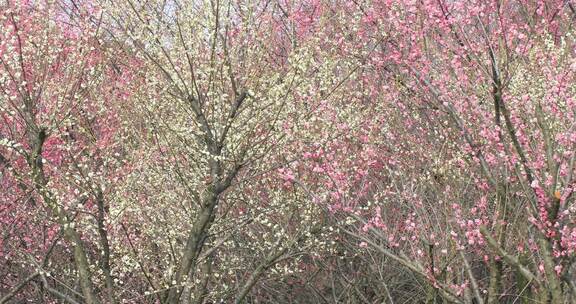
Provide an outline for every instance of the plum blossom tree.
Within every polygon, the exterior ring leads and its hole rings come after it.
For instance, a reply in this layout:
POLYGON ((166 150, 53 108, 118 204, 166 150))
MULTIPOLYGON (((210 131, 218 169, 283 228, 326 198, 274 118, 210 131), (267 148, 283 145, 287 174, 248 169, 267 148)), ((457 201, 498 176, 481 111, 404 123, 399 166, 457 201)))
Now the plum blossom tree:
POLYGON ((2 232, 3 286, 17 286, 1 296, 0 302, 4 303, 20 296, 16 293, 24 288, 23 298, 42 300, 45 292, 65 302, 99 303, 98 290, 106 290, 110 304, 115 302, 112 289, 110 250, 110 239, 107 226, 110 191, 126 169, 122 160, 120 139, 121 126, 117 103, 126 101, 127 78, 120 79, 109 64, 108 56, 99 39, 100 24, 91 19, 98 12, 87 3, 8 1, 1 4, 1 20, 3 31, 0 44, 0 85, 2 90, 0 112, 3 122, 0 129, 0 164, 2 188, 2 232))
POLYGON ((361 18, 349 27, 359 29, 352 44, 376 46, 376 51, 362 67, 370 73, 360 73, 368 86, 364 91, 380 115, 364 116, 365 129, 375 131, 371 137, 356 136, 363 144, 357 153, 349 153, 346 139, 338 139, 320 149, 322 154, 332 150, 338 155, 320 155, 321 168, 314 161, 304 172, 337 181, 334 177, 349 167, 361 174, 344 173, 345 182, 333 185, 321 200, 338 210, 343 210, 359 223, 360 232, 348 232, 361 241, 425 278, 433 287, 432 291, 453 302, 497 303, 514 297, 529 301, 561 303, 573 295, 572 259, 569 238, 572 225, 570 201, 573 181, 573 126, 574 73, 573 6, 565 1, 516 2, 512 1, 475 2, 413 1, 371 1, 340 6, 348 15, 360 11, 361 18), (504 290, 508 280, 515 278, 515 292, 509 297, 504 290), (355 159, 362 150, 371 152, 369 159, 355 159), (363 169, 369 162, 383 167, 363 169), (381 137, 385 144, 375 145, 381 137), (342 192, 351 195, 342 200, 342 192), (340 166, 329 166, 336 161, 340 166))
POLYGON ((145 117, 150 135, 141 143, 146 147, 140 163, 129 178, 123 204, 118 204, 115 209, 128 219, 127 230, 138 230, 137 235, 126 232, 128 238, 154 245, 149 248, 128 248, 135 270, 140 270, 146 278, 146 292, 161 302, 202 301, 225 299, 241 304, 258 282, 275 265, 288 265, 316 243, 321 224, 313 221, 322 210, 316 205, 304 205, 300 195, 292 195, 282 179, 276 177, 275 171, 294 160, 287 151, 292 141, 288 121, 308 112, 305 105, 296 100, 292 92, 310 86, 317 78, 308 67, 313 59, 308 52, 310 31, 298 24, 313 25, 312 19, 317 12, 310 3, 298 9, 309 16, 307 21, 290 20, 291 8, 283 3, 272 4, 261 1, 217 1, 198 3, 163 1, 140 3, 128 1, 104 3, 110 38, 144 62, 143 85, 139 93, 143 101, 134 109, 138 117, 145 117), (147 218, 146 226, 137 224, 136 218, 147 218), (277 41, 271 46, 267 41, 277 41))

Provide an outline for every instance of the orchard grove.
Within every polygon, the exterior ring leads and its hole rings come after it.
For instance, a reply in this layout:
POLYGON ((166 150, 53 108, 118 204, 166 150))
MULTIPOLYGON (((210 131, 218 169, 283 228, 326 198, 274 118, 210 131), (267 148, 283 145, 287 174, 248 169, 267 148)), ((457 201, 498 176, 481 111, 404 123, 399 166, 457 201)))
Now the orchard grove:
POLYGON ((0 303, 160 303, 458 303, 467 304, 518 303, 576 303, 576 0, 0 0, 0 303))

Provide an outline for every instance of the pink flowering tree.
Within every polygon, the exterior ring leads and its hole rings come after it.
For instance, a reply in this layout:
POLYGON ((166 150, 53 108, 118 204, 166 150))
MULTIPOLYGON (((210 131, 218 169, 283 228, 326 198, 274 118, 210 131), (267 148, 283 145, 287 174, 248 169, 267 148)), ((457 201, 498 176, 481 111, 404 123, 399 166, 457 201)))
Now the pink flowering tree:
POLYGON ((102 297, 109 303, 115 302, 112 284, 110 243, 108 210, 115 183, 129 170, 125 162, 125 150, 121 142, 121 109, 118 104, 127 102, 129 74, 122 73, 113 64, 98 37, 101 30, 96 18, 98 11, 89 5, 78 3, 39 1, 8 1, 0 4, 0 22, 3 28, 0 39, 0 110, 2 122, 0 129, 0 182, 2 186, 0 221, 2 235, 0 247, 2 282, 0 302, 4 303, 18 299, 33 299, 41 302, 47 294, 60 301, 71 303, 98 303, 102 297))
MULTIPOLYGON (((574 165, 573 132, 574 73, 573 6, 565 1, 522 3, 510 2, 375 1, 368 3, 348 3, 334 8, 343 16, 350 16, 348 27, 357 31, 351 36, 330 32, 329 42, 338 41, 341 53, 349 49, 370 55, 350 70, 353 79, 340 85, 347 102, 357 102, 356 111, 363 123, 346 131, 344 135, 303 153, 311 162, 301 169, 298 183, 308 189, 312 198, 348 215, 359 230, 347 232, 358 239, 360 246, 374 249, 418 274, 432 286, 430 297, 437 295, 454 302, 496 303, 511 298, 561 303, 573 293, 572 209, 571 204, 574 165), (360 111, 362 103, 372 105, 366 114, 360 111), (514 282, 512 295, 506 295, 510 280, 514 282)), ((350 119, 338 125, 338 115, 332 115, 333 129, 324 128, 320 131, 334 135, 338 127, 345 129, 350 119)), ((322 113, 342 112, 343 106, 334 99, 323 104, 330 108, 322 113)))

